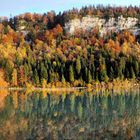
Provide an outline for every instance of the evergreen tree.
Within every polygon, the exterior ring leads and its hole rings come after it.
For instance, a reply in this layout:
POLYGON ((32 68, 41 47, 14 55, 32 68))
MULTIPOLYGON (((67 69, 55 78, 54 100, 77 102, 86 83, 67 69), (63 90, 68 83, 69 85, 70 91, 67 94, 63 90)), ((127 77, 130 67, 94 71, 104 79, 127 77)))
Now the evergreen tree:
POLYGON ((48 72, 44 65, 44 63, 41 63, 41 71, 40 76, 41 74, 41 79, 46 79, 48 82, 48 72))
POLYGON ((5 68, 6 79, 9 83, 10 81, 11 83, 12 77, 13 68, 9 62, 7 62, 5 68))
POLYGON ((48 74, 49 79, 48 77, 48 82, 51 82, 49 83, 53 82, 53 71, 51 70, 49 70, 49 76, 48 74))
POLYGON ((64 84, 66 81, 64 75, 62 75, 61 82, 64 84))
POLYGON ((106 81, 107 83, 108 79, 106 68, 105 59, 101 56, 99 61, 100 63, 100 76, 99 74, 100 78, 100 81, 106 81))
POLYGON ((87 83, 91 83, 92 79, 91 73, 89 69, 88 72, 87 79, 87 83))
POLYGON ((134 63, 134 67, 136 78, 138 76, 139 72, 139 64, 137 60, 135 60, 134 63))
POLYGON ((83 76, 84 81, 88 82, 88 70, 86 66, 84 70, 84 76, 83 74, 84 78, 83 76))
POLYGON ((96 81, 99 81, 99 76, 98 71, 96 71, 95 78, 96 81))
POLYGON ((135 75, 134 71, 132 66, 131 65, 130 74, 131 72, 130 78, 135 79, 136 78, 135 75))
POLYGON ((24 66, 24 71, 26 79, 27 79, 27 78, 29 74, 29 69, 27 63, 25 63, 24 66))
POLYGON ((103 81, 107 82, 108 81, 108 77, 106 71, 106 69, 102 69, 100 72, 100 80, 103 81))
POLYGON ((126 68, 126 78, 130 78, 130 73, 128 68, 126 68))
POLYGON ((123 79, 124 75, 123 77, 122 68, 120 67, 117 68, 118 77, 121 79, 123 79))
POLYGON ((114 76, 114 71, 112 67, 113 66, 111 66, 109 74, 110 79, 113 80, 114 76))
POLYGON ((79 55, 76 60, 76 69, 78 76, 80 74, 81 70, 81 63, 79 55))
POLYGON ((73 67, 74 66, 70 65, 69 70, 69 80, 71 83, 74 82, 74 74, 73 67))
POLYGON ((35 68, 34 75, 34 81, 37 86, 39 83, 39 78, 37 70, 35 68))

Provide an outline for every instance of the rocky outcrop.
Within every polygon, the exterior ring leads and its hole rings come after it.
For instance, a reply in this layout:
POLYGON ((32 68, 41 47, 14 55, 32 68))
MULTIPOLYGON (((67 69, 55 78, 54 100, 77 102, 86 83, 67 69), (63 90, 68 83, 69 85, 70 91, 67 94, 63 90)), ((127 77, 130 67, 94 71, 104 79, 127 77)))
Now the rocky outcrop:
POLYGON ((135 31, 137 27, 135 26, 138 24, 138 20, 137 18, 133 18, 131 17, 125 18, 122 16, 118 17, 117 19, 113 18, 107 19, 109 20, 103 19, 101 19, 97 17, 85 16, 87 17, 83 17, 80 21, 80 19, 74 19, 69 22, 65 24, 65 28, 66 32, 70 32, 68 33, 73 34, 77 29, 81 29, 89 31, 90 30, 96 27, 98 27, 101 34, 102 35, 108 31, 114 30, 117 31, 127 29, 131 29, 131 30, 135 29, 135 31))

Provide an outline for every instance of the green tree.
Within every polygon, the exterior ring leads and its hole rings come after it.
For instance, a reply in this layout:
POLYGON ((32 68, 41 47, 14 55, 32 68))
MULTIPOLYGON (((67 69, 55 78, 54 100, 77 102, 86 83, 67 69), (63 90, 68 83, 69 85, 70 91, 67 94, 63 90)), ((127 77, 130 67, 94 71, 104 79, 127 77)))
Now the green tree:
POLYGON ((124 76, 122 72, 122 67, 120 66, 121 67, 117 67, 117 73, 119 74, 117 74, 120 79, 123 79, 124 77, 124 76))
POLYGON ((102 69, 100 72, 100 80, 103 81, 107 82, 108 81, 108 77, 106 71, 106 69, 102 69))
POLYGON ((76 60, 76 69, 78 76, 80 74, 81 70, 81 63, 79 55, 76 60))
POLYGON ((34 75, 34 81, 37 86, 39 83, 39 78, 37 70, 35 68, 34 75))
POLYGON ((91 83, 92 79, 91 73, 89 69, 88 71, 87 78, 87 83, 91 83))
POLYGON ((130 74, 130 78, 135 79, 136 77, 132 66, 131 66, 130 70, 131 76, 130 74))
POLYGON ((106 81, 107 83, 108 79, 106 68, 105 59, 101 56, 99 61, 100 65, 100 74, 99 72, 100 76, 99 74, 100 78, 100 81, 106 81))
POLYGON ((109 74, 110 79, 113 80, 114 76, 114 71, 112 67, 113 66, 111 66, 109 74))
POLYGON ((71 83, 74 82, 74 74, 73 67, 74 66, 70 65, 69 70, 69 80, 71 83))
POLYGON ((11 82, 12 78, 13 67, 12 66, 9 62, 7 62, 5 68, 6 80, 9 82, 11 82))
POLYGON ((24 65, 24 71, 26 79, 28 79, 29 73, 30 72, 28 66, 26 62, 24 65))
POLYGON ((48 82, 48 72, 44 65, 44 63, 41 63, 41 73, 40 73, 41 75, 41 79, 46 79, 48 82))
POLYGON ((135 60, 134 63, 134 69, 136 77, 138 76, 139 72, 139 64, 137 60, 135 60))
POLYGON ((62 73, 61 82, 64 84, 66 81, 64 75, 62 73))

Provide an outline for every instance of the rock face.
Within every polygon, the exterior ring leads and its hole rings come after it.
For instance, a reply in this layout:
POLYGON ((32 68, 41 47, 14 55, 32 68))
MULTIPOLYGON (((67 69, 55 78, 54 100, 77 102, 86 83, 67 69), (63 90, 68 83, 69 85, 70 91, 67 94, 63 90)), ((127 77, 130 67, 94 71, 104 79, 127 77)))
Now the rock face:
POLYGON ((83 17, 80 21, 80 19, 74 19, 69 22, 65 24, 65 28, 66 32, 70 32, 68 33, 73 34, 77 29, 81 29, 89 31, 90 30, 96 27, 98 27, 101 34, 101 35, 105 34, 108 30, 109 31, 113 30, 118 31, 126 29, 130 29, 132 30, 137 28, 136 25, 138 24, 138 20, 137 18, 133 18, 131 17, 125 18, 122 16, 118 17, 117 19, 113 18, 107 19, 109 20, 103 19, 101 19, 97 17, 85 16, 87 17, 83 17))

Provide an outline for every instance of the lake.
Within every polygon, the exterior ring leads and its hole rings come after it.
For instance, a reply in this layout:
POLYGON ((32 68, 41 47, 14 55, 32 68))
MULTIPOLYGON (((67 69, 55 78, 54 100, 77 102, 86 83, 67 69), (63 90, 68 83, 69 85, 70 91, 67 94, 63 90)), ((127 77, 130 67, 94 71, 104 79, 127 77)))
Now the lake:
POLYGON ((30 92, 22 91, 4 91, 4 90, 0 92, 0 140, 95 140, 127 140, 131 139, 138 140, 140 139, 140 94, 139 89, 132 89, 128 91, 123 90, 119 91, 95 91, 89 92, 85 90, 69 92, 59 92, 49 93, 45 91, 41 92, 34 91, 30 92))

